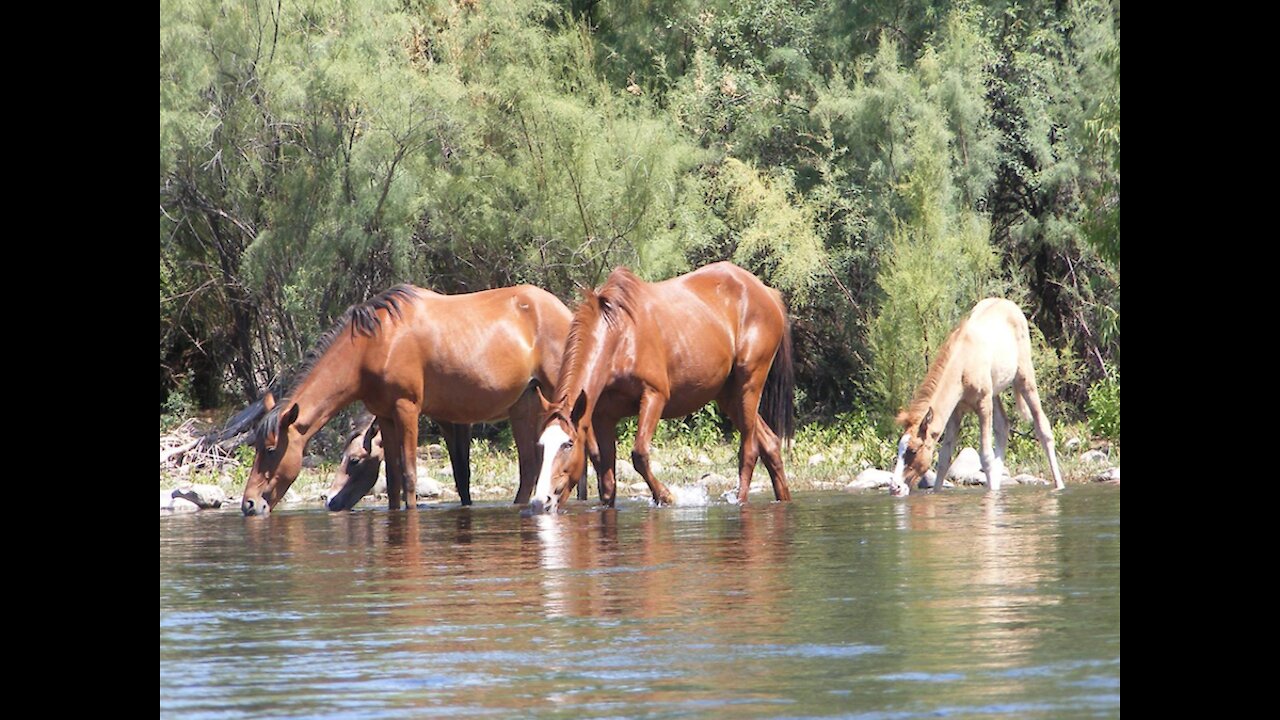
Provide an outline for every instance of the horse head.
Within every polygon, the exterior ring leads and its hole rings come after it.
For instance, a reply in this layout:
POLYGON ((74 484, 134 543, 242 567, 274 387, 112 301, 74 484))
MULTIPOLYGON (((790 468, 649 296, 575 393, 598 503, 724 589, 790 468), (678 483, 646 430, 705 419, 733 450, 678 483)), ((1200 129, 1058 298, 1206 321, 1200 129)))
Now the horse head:
POLYGON ((549 403, 538 389, 538 394, 545 420, 537 446, 539 474, 530 506, 536 511, 553 510, 557 504, 566 502, 578 481, 586 472, 587 431, 583 422, 587 400, 585 391, 580 392, 571 409, 567 409, 567 397, 562 397, 555 403, 549 403))
POLYGON ((376 418, 368 417, 349 433, 344 452, 331 487, 324 496, 329 510, 334 511, 350 510, 376 485, 384 455, 381 436, 376 418))
POLYGON ((300 472, 305 440, 296 422, 299 414, 299 405, 291 402, 287 408, 277 406, 272 394, 268 392, 262 400, 266 414, 259 423, 252 439, 255 450, 255 459, 242 496, 242 512, 246 515, 267 514, 283 497, 300 472))
POLYGON ((890 487, 891 495, 902 496, 909 494, 911 486, 927 473, 932 464, 935 447, 941 432, 932 431, 930 427, 934 414, 931 406, 922 418, 918 419, 906 411, 899 413, 896 422, 905 429, 899 441, 897 459, 890 487))

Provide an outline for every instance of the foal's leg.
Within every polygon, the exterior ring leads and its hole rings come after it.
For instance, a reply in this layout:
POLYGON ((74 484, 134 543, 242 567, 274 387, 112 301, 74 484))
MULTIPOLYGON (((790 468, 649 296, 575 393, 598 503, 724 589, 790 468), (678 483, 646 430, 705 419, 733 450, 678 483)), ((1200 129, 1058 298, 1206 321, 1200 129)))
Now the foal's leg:
POLYGON ((1053 475, 1056 489, 1064 489, 1064 485, 1055 452, 1055 441, 1051 424, 1042 408, 1039 395, 1033 378, 1025 376, 1015 377, 1015 389, 1025 400, 1032 417, 1036 435, 1049 460, 1051 471, 1053 475))
POLYGON ((993 420, 994 440, 994 450, 996 458, 1003 463, 1005 462, 1010 429, 1008 418, 999 395, 993 395, 993 406, 994 416, 993 420))
POLYGON ((443 421, 438 421, 447 449, 461 506, 470 506, 472 502, 469 491, 470 481, 470 473, 469 452, 472 433, 470 424, 456 424, 443 421))
POLYGON ((671 505, 675 500, 669 490, 654 477, 649 464, 650 444, 667 399, 647 388, 641 397, 635 444, 631 455, 633 466, 646 482, 656 503, 660 505, 671 505))
POLYGON ((539 430, 540 406, 535 386, 531 384, 509 410, 509 419, 518 456, 519 484, 513 503, 526 504, 535 488, 539 469, 537 459, 537 434, 539 430))
POLYGON ((987 479, 988 489, 994 491, 1000 489, 1001 480, 1004 473, 1002 461, 996 457, 993 447, 993 425, 994 421, 993 394, 989 393, 978 402, 978 413, 980 421, 980 451, 982 467, 987 479))
POLYGON ((934 492, 941 491, 944 487, 944 482, 951 465, 955 445, 958 439, 963 411, 958 405, 949 419, 945 428, 939 452, 935 481, 933 488, 934 492))
MULTIPOLYGON (((400 457, 402 463, 401 474, 403 478, 404 507, 411 509, 416 507, 416 456, 417 448, 419 407, 411 401, 402 399, 397 401, 395 406, 396 424, 400 440, 399 452, 387 451, 387 457, 396 456, 400 457)), ((384 444, 387 438, 384 430, 384 444)))

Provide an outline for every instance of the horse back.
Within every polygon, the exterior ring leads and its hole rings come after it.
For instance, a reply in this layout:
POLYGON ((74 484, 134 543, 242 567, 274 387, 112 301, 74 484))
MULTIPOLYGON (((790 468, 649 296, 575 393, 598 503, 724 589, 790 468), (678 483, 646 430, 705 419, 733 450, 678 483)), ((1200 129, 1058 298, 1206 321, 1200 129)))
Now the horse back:
POLYGON ((978 303, 970 314, 965 327, 966 353, 969 359, 965 366, 976 372, 984 372, 990 375, 995 391, 999 392, 1010 385, 1017 374, 1026 372, 1031 367, 1029 331, 1027 321, 1021 309, 1013 302, 1000 298, 987 298, 978 303))
POLYGON ((537 373, 539 324, 544 317, 555 317, 554 296, 531 286, 520 286, 448 296, 424 290, 404 308, 403 317, 388 326, 364 353, 362 371, 399 396, 419 398, 423 414, 454 422, 477 422, 503 418, 537 373))
MULTIPOLYGON (((673 305, 669 308, 674 313, 685 311, 699 303, 707 309, 704 317, 716 318, 715 326, 726 328, 737 350, 752 333, 763 329, 771 336, 776 332, 779 340, 786 324, 786 312, 780 293, 766 285, 752 273, 730 262, 723 261, 711 264, 682 276, 653 285, 660 286, 670 283, 683 289, 694 300, 683 306, 673 305)), ((704 327, 698 331, 708 330, 704 327)))
MULTIPOLYGON (((749 272, 729 262, 720 262, 672 279, 649 285, 642 313, 637 318, 636 357, 661 355, 661 367, 673 405, 669 410, 672 416, 695 410, 717 393, 727 377, 737 369, 751 369, 771 363, 781 344, 786 330, 786 317, 780 295, 749 272)), ((658 363, 650 363, 648 374, 657 373, 658 363)))
POLYGON ((533 332, 534 343, 533 368, 534 377, 545 386, 544 395, 551 396, 559 380, 563 352, 573 314, 555 295, 537 286, 526 284, 514 287, 517 292, 514 299, 516 312, 523 316, 533 332))

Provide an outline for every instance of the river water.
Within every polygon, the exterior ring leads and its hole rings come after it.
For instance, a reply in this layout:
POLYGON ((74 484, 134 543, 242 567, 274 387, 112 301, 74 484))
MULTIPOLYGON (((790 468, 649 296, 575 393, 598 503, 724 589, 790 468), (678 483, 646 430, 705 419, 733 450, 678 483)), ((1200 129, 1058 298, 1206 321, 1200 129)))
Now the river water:
POLYGON ((506 503, 426 506, 409 513, 372 508, 334 514, 319 508, 284 509, 266 518, 242 518, 237 509, 160 517, 160 715, 173 718, 328 717, 371 718, 436 717, 847 717, 886 720, 923 717, 1118 717, 1120 710, 1120 487, 1074 485, 1062 492, 1018 486, 996 494, 967 489, 895 499, 881 494, 803 493, 788 505, 757 500, 745 507, 682 492, 694 506, 657 509, 624 499, 614 511, 574 502, 562 514, 531 516, 506 503))

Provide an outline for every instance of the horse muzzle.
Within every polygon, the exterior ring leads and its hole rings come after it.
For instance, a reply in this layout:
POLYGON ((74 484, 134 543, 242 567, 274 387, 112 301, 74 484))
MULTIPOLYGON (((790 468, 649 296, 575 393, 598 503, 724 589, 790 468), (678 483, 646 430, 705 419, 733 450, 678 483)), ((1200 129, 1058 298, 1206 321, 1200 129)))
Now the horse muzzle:
POLYGON ((241 504, 241 509, 244 516, 268 515, 271 511, 270 505, 260 498, 256 499, 244 498, 241 504))

